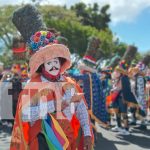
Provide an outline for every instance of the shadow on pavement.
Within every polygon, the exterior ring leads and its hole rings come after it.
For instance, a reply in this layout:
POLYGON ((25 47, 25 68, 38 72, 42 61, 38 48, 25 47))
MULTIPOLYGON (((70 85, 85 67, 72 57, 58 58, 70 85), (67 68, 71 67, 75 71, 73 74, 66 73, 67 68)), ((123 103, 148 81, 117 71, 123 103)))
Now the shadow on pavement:
POLYGON ((145 138, 143 134, 143 136, 138 136, 134 135, 124 136, 119 135, 116 137, 122 140, 124 140, 128 142, 139 146, 139 147, 146 148, 150 149, 150 138, 146 137, 145 138))
POLYGON ((103 137, 101 133, 98 133, 97 136, 98 142, 97 140, 96 145, 94 149, 95 150, 118 150, 116 146, 115 145, 115 144, 128 145, 129 143, 122 141, 111 141, 103 137))
POLYGON ((132 133, 140 133, 144 135, 150 136, 150 130, 146 129, 148 130, 141 130, 135 127, 132 129, 132 133))

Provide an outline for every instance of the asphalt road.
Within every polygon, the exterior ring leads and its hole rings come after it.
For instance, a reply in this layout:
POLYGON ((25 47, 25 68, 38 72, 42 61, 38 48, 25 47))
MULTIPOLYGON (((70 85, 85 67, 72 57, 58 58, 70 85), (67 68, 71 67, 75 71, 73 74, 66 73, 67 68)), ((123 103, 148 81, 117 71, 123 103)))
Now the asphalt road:
MULTIPOLYGON (((98 139, 95 148, 95 150, 150 150, 150 125, 148 125, 148 130, 143 131, 139 130, 134 127, 130 128, 131 134, 131 135, 122 136, 117 133, 115 133, 111 131, 104 129, 98 125, 96 125, 99 133, 98 134, 98 139)), ((6 126, 4 127, 0 126, 0 150, 7 150, 9 149, 10 139, 11 138, 10 133, 11 132, 10 128, 6 126)))
POLYGON ((148 130, 143 131, 135 128, 137 126, 130 128, 130 135, 125 135, 123 136, 116 132, 109 131, 100 127, 97 124, 98 134, 98 139, 96 145, 95 150, 150 150, 150 125, 148 126, 148 130))
POLYGON ((0 150, 9 150, 10 143, 11 137, 11 128, 6 125, 7 126, 4 126, 0 125, 0 150))

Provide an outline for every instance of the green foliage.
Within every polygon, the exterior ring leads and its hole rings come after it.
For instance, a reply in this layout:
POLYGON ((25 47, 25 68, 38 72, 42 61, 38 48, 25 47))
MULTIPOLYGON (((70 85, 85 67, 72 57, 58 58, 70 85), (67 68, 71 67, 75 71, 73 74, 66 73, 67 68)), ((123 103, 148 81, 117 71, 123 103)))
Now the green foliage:
POLYGON ((0 61, 4 63, 5 68, 10 68, 12 64, 13 59, 12 61, 12 56, 11 52, 6 52, 8 53, 4 52, 3 55, 0 55, 0 61))
POLYGON ((81 23, 84 25, 89 25, 94 27, 98 29, 98 30, 102 30, 108 28, 108 24, 111 20, 110 19, 110 14, 107 13, 108 9, 109 9, 109 5, 106 5, 104 6, 100 9, 98 4, 96 3, 95 2, 91 8, 91 5, 88 6, 81 2, 82 3, 78 3, 71 7, 71 9, 75 11, 77 16, 78 17, 82 17, 81 19, 81 23))
POLYGON ((60 6, 46 5, 42 6, 37 6, 39 7, 39 11, 41 12, 43 17, 45 21, 47 21, 51 19, 56 20, 69 20, 67 21, 71 20, 77 22, 81 19, 77 17, 76 16, 76 15, 74 11, 72 11, 60 6))
POLYGON ((16 30, 14 26, 11 21, 11 17, 12 13, 17 7, 18 6, 9 6, 11 5, 3 7, 1 5, 0 10, 0 39, 4 42, 6 47, 8 48, 6 49, 10 49, 12 40, 12 36, 15 32, 16 34, 16 30))
MULTIPOLYGON (((59 32, 60 30, 61 34, 67 38, 68 38, 69 42, 69 47, 71 52, 76 52, 83 56, 86 50, 87 46, 87 42, 88 37, 93 36, 98 36, 102 42, 101 43, 101 47, 103 50, 105 55, 108 55, 111 49, 113 36, 111 32, 108 28, 104 30, 98 31, 95 27, 84 25, 81 24, 82 20, 82 17, 78 16, 73 10, 69 10, 65 8, 58 6, 52 6, 49 5, 45 6, 39 6, 39 9, 43 16, 44 20, 46 23, 47 27, 52 28, 56 28, 59 32)), ((86 6, 85 4, 81 4, 81 8, 79 9, 79 13, 82 13, 82 10, 87 7, 86 6)), ((93 12, 98 12, 98 7, 95 2, 95 4, 93 7, 93 12)), ((104 11, 105 13, 104 9, 102 12, 104 11)))
POLYGON ((80 54, 80 55, 84 55, 85 52, 87 47, 87 39, 91 36, 96 36, 100 39, 101 43, 101 47, 105 55, 105 56, 110 55, 111 45, 113 45, 112 42, 113 37, 110 31, 108 30, 102 31, 98 31, 96 28, 88 26, 84 26, 82 25, 78 22, 71 21, 65 20, 54 20, 50 19, 52 20, 47 20, 47 26, 52 27, 54 27, 61 32, 61 34, 67 38, 68 38, 69 42, 69 47, 71 52, 76 52, 80 54))
POLYGON ((126 50, 127 46, 128 45, 122 42, 120 42, 116 44, 114 49, 114 53, 117 53, 121 56, 123 56, 126 50))
MULTIPOLYGON (((42 5, 36 5, 43 16, 43 18, 48 28, 54 28, 59 31, 60 31, 61 35, 67 38, 69 42, 69 46, 71 53, 75 52, 82 56, 84 55, 87 48, 88 38, 91 36, 95 36, 99 38, 101 42, 100 47, 102 50, 105 58, 110 58, 116 54, 117 53, 121 56, 123 56, 127 46, 125 43, 121 43, 118 39, 114 41, 114 37, 110 29, 109 28, 108 24, 110 21, 110 14, 106 13, 109 9, 109 5, 102 6, 100 10, 98 3, 94 3, 92 7, 91 5, 88 6, 83 3, 79 3, 71 7, 71 9, 67 9, 66 7, 55 6, 49 5, 44 6, 42 5)), ((12 14, 15 9, 19 7, 20 6, 2 6, 4 7, 0 7, 0 38, 4 41, 6 48, 5 52, 10 52, 11 43, 12 35, 17 34, 16 27, 12 24, 11 19, 12 14)), ((0 57, 1 61, 3 58, 3 62, 9 67, 9 63, 12 63, 12 57, 8 56, 7 57, 5 53, 5 58, 0 57)), ((140 55, 137 55, 137 59, 139 59, 140 55)))

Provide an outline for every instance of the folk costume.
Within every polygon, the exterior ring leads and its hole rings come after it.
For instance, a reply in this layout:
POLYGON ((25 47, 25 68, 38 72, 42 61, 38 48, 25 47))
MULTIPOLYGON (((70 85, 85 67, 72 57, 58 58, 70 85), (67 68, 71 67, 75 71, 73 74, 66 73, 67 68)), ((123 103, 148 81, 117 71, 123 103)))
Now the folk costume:
MULTIPOLYGON (((113 76, 114 79, 112 79, 113 88, 111 93, 110 94, 107 98, 107 107, 110 113, 114 113, 118 112, 118 107, 117 109, 112 107, 113 105, 117 105, 115 104, 118 98, 119 98, 121 94, 123 98, 125 103, 129 106, 136 107, 137 103, 135 98, 131 90, 130 80, 129 80, 127 72, 127 63, 129 66, 131 62, 135 56, 135 55, 137 51, 137 47, 133 46, 134 45, 129 45, 126 49, 126 50, 118 66, 116 67, 114 72, 112 76, 113 76), (117 74, 119 73, 120 75, 117 74)), ((125 112, 125 109, 122 108, 122 113, 125 112)), ((116 66, 110 65, 114 67, 116 66)), ((113 64, 115 64, 114 62, 113 64)))
POLYGON ((96 66, 96 61, 102 57, 102 51, 100 48, 100 41, 98 38, 94 37, 90 37, 89 40, 86 52, 83 58, 81 63, 78 65, 79 71, 80 69, 80 74, 72 74, 72 76, 76 81, 80 81, 82 86, 86 101, 88 105, 88 107, 89 113, 93 121, 94 124, 95 120, 97 122, 105 127, 107 126, 107 122, 108 118, 107 117, 107 113, 105 105, 105 95, 103 92, 103 88, 102 83, 100 79, 100 75, 97 73, 96 66))
POLYGON ((107 97, 109 96, 111 88, 112 88, 111 78, 112 68, 110 67, 106 67, 104 68, 100 71, 101 75, 101 79, 100 77, 102 84, 103 98, 105 99, 105 103, 108 114, 107 112, 107 119, 108 117, 107 123, 109 126, 110 128, 111 124, 111 117, 110 113, 109 113, 107 108, 109 108, 107 106, 109 105, 109 101, 107 105, 107 97))
POLYGON ((131 78, 131 80, 133 92, 136 98, 137 102, 137 104, 138 104, 136 108, 132 110, 132 115, 133 113, 131 124, 136 124, 136 117, 138 116, 142 122, 140 123, 142 123, 140 127, 142 128, 140 129, 146 129, 145 119, 147 114, 147 110, 146 93, 146 81, 145 77, 146 73, 146 67, 144 63, 143 62, 139 62, 136 66, 130 69, 129 74, 131 78))
POLYGON ((131 87, 129 79, 127 75, 127 63, 126 65, 125 61, 121 61, 119 65, 115 68, 115 72, 113 74, 114 81, 113 82, 113 87, 111 93, 107 98, 108 101, 110 101, 109 105, 110 104, 108 109, 110 113, 115 113, 117 118, 117 126, 111 130, 115 131, 120 131, 121 133, 122 134, 127 135, 129 134, 128 129, 128 123, 127 110, 127 106, 133 106, 137 104, 136 100, 131 90, 131 87), (123 117, 124 125, 124 130, 119 129, 122 128, 121 123, 121 116, 123 117))
POLYGON ((150 69, 148 69, 147 72, 145 79, 146 79, 146 96, 147 104, 148 114, 149 116, 150 110, 150 69))
POLYGON ((62 74, 71 66, 70 54, 69 49, 65 46, 61 44, 57 44, 57 41, 54 34, 48 31, 38 31, 44 27, 42 22, 39 18, 39 14, 34 6, 27 5, 22 8, 16 11, 14 14, 13 22, 21 33, 24 38, 28 43, 31 56, 30 61, 29 59, 30 75, 31 79, 20 94, 17 109, 14 126, 12 134, 11 145, 10 150, 28 150, 26 149, 35 150, 47 150, 51 149, 56 150, 77 150, 75 149, 83 150, 83 148, 89 150, 91 149, 92 138, 92 134, 90 126, 90 122, 84 97, 79 86, 72 80, 68 77, 66 77, 62 74), (36 19, 31 23, 32 18, 36 19))

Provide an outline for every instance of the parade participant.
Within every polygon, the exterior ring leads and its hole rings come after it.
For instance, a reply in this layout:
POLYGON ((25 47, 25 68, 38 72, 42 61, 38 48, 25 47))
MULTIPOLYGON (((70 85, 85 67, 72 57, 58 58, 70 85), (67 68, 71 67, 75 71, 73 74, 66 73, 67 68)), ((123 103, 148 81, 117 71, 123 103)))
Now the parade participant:
POLYGON ((91 150, 92 146, 92 133, 90 127, 90 122, 83 94, 79 92, 82 91, 77 84, 72 80, 64 76, 63 73, 71 66, 70 53, 68 48, 62 44, 58 44, 54 34, 48 31, 39 31, 43 25, 42 21, 39 18, 39 14, 35 8, 29 5, 27 5, 22 8, 16 11, 14 15, 13 21, 24 38, 28 43, 31 56, 29 63, 30 71, 30 76, 31 78, 28 84, 27 84, 19 97, 19 101, 16 114, 14 128, 12 134, 11 146, 10 150, 24 150, 28 149, 33 150, 46 150, 51 149, 60 150, 62 149, 75 150, 78 148, 80 150, 91 150), (31 92, 28 98, 23 99, 23 95, 29 93, 27 92, 31 92), (42 96, 46 96, 46 100, 43 99, 42 96), (56 108, 61 106, 61 110, 56 108), (20 24, 20 29, 18 25, 18 24, 20 24), (35 89, 31 88, 34 86, 35 89))
MULTIPOLYGON (((100 78, 102 82, 102 87, 104 96, 106 103, 106 108, 109 108, 107 107, 108 105, 106 99, 107 101, 107 96, 108 96, 112 87, 111 79, 112 69, 111 67, 104 67, 106 68, 102 68, 101 72, 100 70, 101 76, 101 78, 100 78)), ((108 118, 107 124, 109 125, 110 128, 111 126, 111 116, 108 110, 108 116, 107 114, 108 118)))
POLYGON ((94 120, 103 125, 106 126, 107 118, 107 113, 105 107, 105 100, 103 96, 102 83, 100 79, 100 75, 98 75, 96 68, 96 60, 100 59, 102 56, 102 51, 100 48, 100 41, 97 37, 93 37, 93 36, 88 39, 89 40, 86 52, 83 58, 81 63, 78 65, 78 69, 79 69, 81 73, 72 75, 73 79, 74 78, 78 81, 82 81, 83 92, 84 92, 88 107, 91 117, 94 120))
MULTIPOLYGON (((115 83, 114 81, 114 86, 116 85, 117 88, 117 83, 119 87, 119 84, 123 86, 118 89, 122 88, 121 89, 123 88, 125 90, 122 90, 122 94, 124 99, 124 103, 125 102, 129 105, 133 107, 136 107, 136 103, 135 98, 132 97, 134 97, 131 91, 131 89, 129 79, 127 75, 126 69, 125 71, 124 69, 126 68, 125 65, 122 65, 126 62, 129 66, 131 63, 131 62, 134 58, 137 51, 137 47, 133 46, 134 45, 131 45, 127 46, 126 50, 122 58, 120 59, 125 61, 124 62, 123 64, 118 67, 118 70, 117 68, 115 69, 115 73, 114 77, 116 78, 118 75, 119 79, 115 79, 114 78, 115 83), (122 82, 121 84, 119 83, 120 81, 119 82, 120 79, 120 75, 121 77, 121 82, 122 82), (128 85, 126 89, 124 85, 128 85), (124 66, 125 68, 122 67, 124 66), (117 69, 118 71, 116 72, 117 69)), ((115 92, 111 92, 111 94, 107 97, 107 101, 108 107, 111 106, 109 109, 110 113, 112 113, 117 112, 118 116, 117 114, 117 121, 120 127, 120 123, 119 123, 121 119, 120 120, 120 115, 118 114, 118 110, 120 109, 116 108, 118 109, 112 109, 113 102, 114 104, 116 100, 120 98, 119 97, 120 93, 121 95, 120 90, 115 90, 115 92)), ((127 109, 124 107, 122 107, 123 113, 127 109)), ((113 129, 116 130, 121 129, 117 127, 115 128, 113 129)), ((115 64, 114 62, 113 64, 115 64)))
MULTIPOLYGON (((134 111, 133 112, 133 119, 135 120, 132 120, 132 125, 134 121, 136 125, 136 114, 140 114, 141 117, 144 118, 146 117, 146 104, 145 89, 145 84, 144 73, 141 71, 143 71, 145 67, 144 68, 144 64, 140 63, 136 66, 136 67, 133 74, 132 78, 134 78, 134 85, 132 82, 133 90, 134 90, 133 93, 134 93, 139 106, 139 109, 138 107, 134 109, 136 110, 134 111)), ((146 129, 146 126, 143 118, 142 121, 143 119, 141 127, 144 129, 146 129)))
POLYGON ((128 135, 130 134, 128 130, 129 130, 128 123, 127 110, 127 106, 135 106, 137 104, 134 96, 131 90, 129 79, 127 75, 127 63, 126 65, 125 61, 121 61, 119 65, 115 68, 115 72, 113 74, 113 78, 115 79, 113 83, 113 88, 111 92, 110 96, 112 99, 112 103, 110 103, 109 112, 111 113, 115 113, 117 118, 117 126, 113 128, 112 127, 112 131, 118 131, 121 133, 119 134, 128 135), (121 116, 122 116, 124 124, 124 128, 122 127, 121 122, 121 116))
POLYGON ((138 115, 140 117, 141 123, 140 127, 138 128, 142 129, 146 129, 145 118, 146 120, 147 109, 145 87, 146 89, 146 81, 144 77, 145 77, 146 73, 146 67, 144 63, 143 62, 139 62, 137 65, 129 70, 129 76, 131 77, 132 89, 133 92, 136 98, 138 105, 137 107, 132 110, 132 114, 133 114, 131 123, 129 124, 134 125, 136 125, 137 116, 135 115, 138 115))
MULTIPOLYGON (((148 112, 147 115, 147 119, 149 115, 150 117, 150 69, 148 68, 146 75, 145 79, 146 77, 146 93, 147 107, 148 112)), ((149 119, 148 118, 148 120, 149 120, 149 119)))
POLYGON ((27 52, 26 48, 26 44, 22 37, 18 35, 13 37, 12 47, 13 55, 13 64, 12 64, 10 72, 12 73, 12 77, 10 81, 8 81, 12 84, 12 88, 10 89, 9 90, 9 95, 12 95, 13 109, 13 115, 15 118, 17 104, 19 95, 21 91, 23 86, 25 86, 26 82, 29 78, 28 77, 28 68, 26 56, 26 52, 27 52))
POLYGON ((85 98, 88 105, 88 108, 92 123, 93 130, 95 139, 95 142, 97 142, 97 129, 95 125, 96 122, 106 128, 108 127, 107 123, 108 119, 108 114, 106 110, 105 103, 105 95, 103 92, 103 88, 102 83, 100 78, 100 74, 97 73, 96 65, 96 61, 102 57, 102 51, 100 48, 100 42, 99 38, 93 36, 89 38, 87 49, 85 54, 83 58, 78 65, 78 69, 81 71, 77 75, 77 71, 73 70, 71 74, 70 75, 78 82, 79 82, 81 87, 82 87, 85 98))

